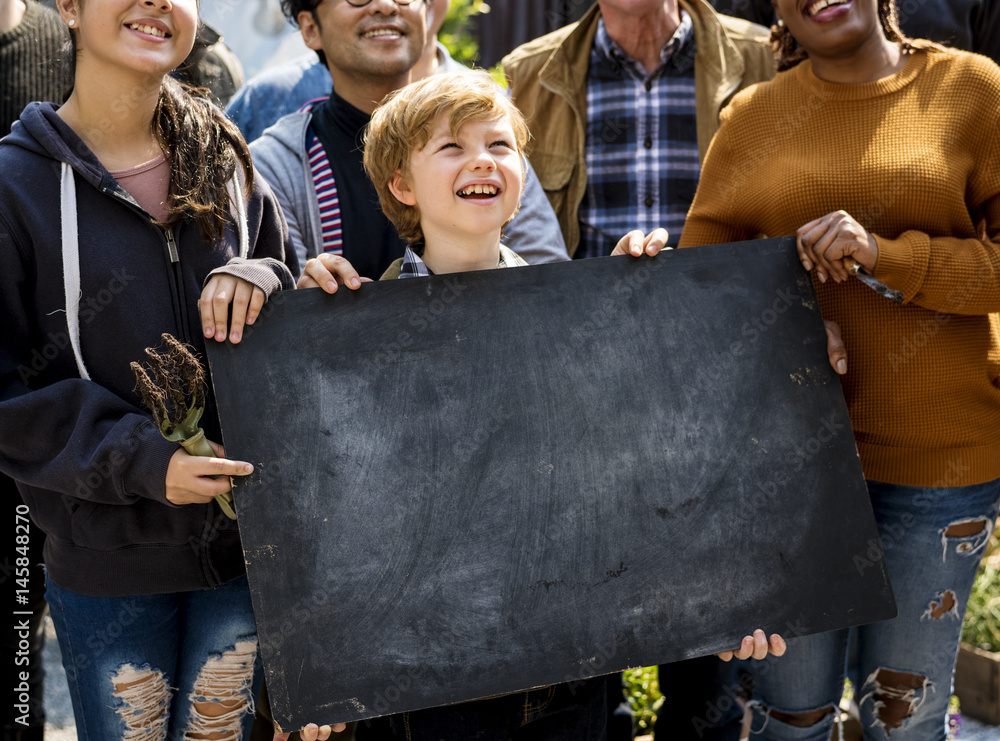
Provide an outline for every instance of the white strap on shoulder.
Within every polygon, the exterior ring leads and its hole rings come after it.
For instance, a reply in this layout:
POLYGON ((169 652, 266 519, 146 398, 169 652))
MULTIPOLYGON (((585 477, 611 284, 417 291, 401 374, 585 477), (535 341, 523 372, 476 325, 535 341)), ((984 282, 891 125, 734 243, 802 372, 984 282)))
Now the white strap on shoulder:
POLYGON ((82 295, 81 286, 78 235, 77 207, 74 176, 71 165, 63 162, 60 189, 61 215, 61 228, 64 286, 67 327, 79 374, 82 379, 91 380, 83 360, 80 345, 79 303, 82 295))
POLYGON ((239 257, 246 259, 249 254, 249 239, 246 209, 246 197, 243 192, 240 168, 237 166, 234 176, 227 186, 230 198, 235 207, 235 218, 239 239, 239 257))

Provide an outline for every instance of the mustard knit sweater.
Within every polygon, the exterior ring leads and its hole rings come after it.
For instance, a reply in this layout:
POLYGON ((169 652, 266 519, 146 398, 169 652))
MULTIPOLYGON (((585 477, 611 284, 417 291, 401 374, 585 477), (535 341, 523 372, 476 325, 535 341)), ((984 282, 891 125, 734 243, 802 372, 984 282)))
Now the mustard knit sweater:
POLYGON ((872 480, 911 486, 960 486, 1000 478, 1000 320, 993 312, 1000 311, 1000 68, 985 58, 962 52, 914 52, 901 72, 873 83, 852 85, 826 83, 814 75, 809 60, 739 94, 721 116, 721 126, 708 151, 699 186, 682 235, 680 247, 790 235, 807 222, 836 210, 844 210, 875 235, 880 252, 874 276, 905 294, 906 304, 897 306, 854 279, 841 284, 815 282, 823 315, 841 325, 848 353, 848 372, 842 382, 865 475, 872 480))

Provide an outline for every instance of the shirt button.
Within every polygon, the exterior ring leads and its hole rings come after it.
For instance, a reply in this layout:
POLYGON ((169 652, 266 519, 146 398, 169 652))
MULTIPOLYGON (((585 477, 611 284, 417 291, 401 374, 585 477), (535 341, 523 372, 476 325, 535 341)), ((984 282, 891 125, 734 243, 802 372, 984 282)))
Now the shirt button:
POLYGON ((647 80, 645 83, 645 89, 647 92, 652 90, 652 80, 647 80))
POLYGON ((651 196, 647 196, 645 200, 645 204, 648 208, 653 206, 655 201, 653 197, 651 196))
POLYGON ((644 146, 647 149, 651 149, 653 145, 653 144, 652 140, 650 136, 645 137, 644 146))

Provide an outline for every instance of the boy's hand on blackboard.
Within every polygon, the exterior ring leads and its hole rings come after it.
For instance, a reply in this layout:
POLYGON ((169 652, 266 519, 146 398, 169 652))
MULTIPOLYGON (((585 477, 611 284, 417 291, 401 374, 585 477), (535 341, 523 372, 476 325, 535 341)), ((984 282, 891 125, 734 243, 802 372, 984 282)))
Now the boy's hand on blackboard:
POLYGON ((645 236, 641 230, 633 230, 622 237, 611 254, 612 256, 627 255, 638 257, 645 255, 653 256, 663 249, 672 249, 667 247, 668 233, 665 229, 657 228, 645 236))
MULTIPOLYGON (((321 726, 311 723, 299 731, 302 741, 325 741, 331 737, 331 733, 339 733, 346 730, 346 724, 325 725, 321 726)), ((290 735, 289 733, 274 734, 273 741, 287 741, 290 735)))
POLYGON ((328 253, 324 253, 307 261, 297 284, 297 288, 310 288, 319 287, 331 294, 335 293, 339 285, 345 285, 354 290, 358 288, 362 282, 370 282, 372 279, 360 277, 349 261, 341 256, 328 253))
POLYGON ((768 641, 763 630, 757 629, 752 636, 745 636, 740 647, 734 651, 725 651, 716 655, 724 661, 729 661, 733 658, 741 659, 753 658, 757 660, 764 659, 769 653, 779 657, 785 653, 786 645, 781 636, 773 633, 768 641))

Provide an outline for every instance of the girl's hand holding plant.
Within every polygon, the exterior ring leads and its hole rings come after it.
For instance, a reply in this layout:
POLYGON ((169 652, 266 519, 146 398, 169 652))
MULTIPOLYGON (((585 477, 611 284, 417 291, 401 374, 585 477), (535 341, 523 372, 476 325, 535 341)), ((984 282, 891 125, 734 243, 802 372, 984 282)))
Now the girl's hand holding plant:
POLYGON ((211 457, 191 455, 183 447, 178 449, 170 459, 166 476, 166 499, 176 505, 209 503, 215 497, 227 495, 231 489, 230 476, 244 476, 253 472, 253 466, 247 462, 227 460, 222 446, 207 440, 215 455, 211 457))
POLYGON ((150 364, 148 369, 135 362, 130 363, 144 402, 165 439, 180 443, 182 447, 173 454, 169 463, 165 483, 167 500, 175 504, 207 503, 214 497, 223 511, 230 519, 237 519, 232 502, 230 475, 249 475, 253 470, 252 465, 246 462, 225 460, 222 447, 208 440, 199 424, 205 405, 205 371, 191 349, 169 334, 161 336, 168 349, 161 354, 150 348, 145 349, 150 364))

